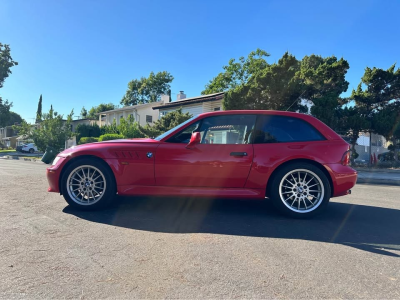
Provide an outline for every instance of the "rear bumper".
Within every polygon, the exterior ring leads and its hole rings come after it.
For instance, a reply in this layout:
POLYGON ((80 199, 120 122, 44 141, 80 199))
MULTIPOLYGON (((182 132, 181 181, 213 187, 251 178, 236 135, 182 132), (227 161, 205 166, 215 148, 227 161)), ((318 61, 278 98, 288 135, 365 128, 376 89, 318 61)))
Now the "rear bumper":
POLYGON ((357 171, 348 166, 344 166, 340 164, 326 164, 325 167, 330 174, 332 179, 333 187, 333 197, 343 196, 349 194, 349 189, 353 188, 356 183, 357 179, 357 171))

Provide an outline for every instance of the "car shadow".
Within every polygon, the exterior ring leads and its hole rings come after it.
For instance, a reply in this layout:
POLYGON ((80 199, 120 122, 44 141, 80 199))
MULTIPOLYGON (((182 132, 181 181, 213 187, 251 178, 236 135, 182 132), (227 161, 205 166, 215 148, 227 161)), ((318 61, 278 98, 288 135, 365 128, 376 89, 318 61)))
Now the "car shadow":
POLYGON ((399 257, 396 253, 390 252, 390 250, 400 250, 400 210, 360 205, 331 202, 325 212, 311 219, 304 220, 292 219, 282 216, 274 209, 269 201, 214 199, 155 197, 135 198, 119 197, 114 206, 108 210, 87 212, 75 210, 68 206, 62 211, 89 221, 138 230, 169 233, 203 233, 259 237, 308 240, 313 241, 341 244, 378 254, 399 257))

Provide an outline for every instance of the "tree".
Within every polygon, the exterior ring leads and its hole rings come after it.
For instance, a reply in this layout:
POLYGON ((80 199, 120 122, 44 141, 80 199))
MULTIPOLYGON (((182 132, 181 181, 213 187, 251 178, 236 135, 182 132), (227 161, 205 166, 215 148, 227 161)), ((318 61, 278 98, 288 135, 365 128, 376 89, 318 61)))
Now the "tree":
POLYGON ((39 99, 37 111, 36 116, 36 123, 39 123, 41 121, 42 117, 42 94, 41 94, 39 99))
POLYGON ((64 149, 65 145, 65 142, 73 136, 71 129, 73 110, 71 112, 67 117, 67 120, 63 120, 63 116, 54 111, 52 105, 48 113, 43 114, 41 123, 39 124, 37 128, 32 128, 33 125, 27 124, 24 120, 21 125, 15 127, 21 135, 25 135, 29 138, 32 138, 34 142, 40 151, 45 151, 48 145, 58 150, 64 149))
POLYGON ((10 117, 10 108, 12 107, 12 103, 11 103, 7 100, 5 101, 4 102, 0 96, 0 127, 3 127, 8 125, 11 115, 10 117))
POLYGON ((11 67, 18 65, 18 62, 14 61, 11 56, 11 50, 9 46, 10 45, 0 43, 0 88, 2 88, 5 80, 12 72, 10 71, 11 67))
POLYGON ((97 114, 102 112, 111 110, 115 109, 115 105, 111 103, 107 103, 109 104, 102 103, 101 105, 95 106, 91 108, 86 116, 86 118, 91 119, 98 119, 98 115, 97 114))
POLYGON ((241 57, 237 63, 234 59, 230 60, 228 66, 223 67, 225 71, 209 82, 202 94, 225 91, 226 92, 223 103, 225 109, 264 109, 287 110, 305 112, 307 108, 301 100, 305 100, 313 104, 313 114, 331 126, 337 126, 338 120, 338 113, 337 108, 346 101, 338 96, 348 89, 348 83, 345 79, 345 75, 349 67, 348 63, 343 59, 338 59, 334 56, 325 58, 316 55, 306 56, 300 61, 294 56, 287 52, 275 63, 269 65, 265 59, 269 54, 262 50, 258 49, 249 54, 247 59, 241 57))
POLYGON ((280 110, 305 111, 306 107, 301 104, 301 96, 306 91, 301 81, 295 76, 300 67, 300 63, 292 54, 285 53, 281 59, 276 63, 266 66, 264 69, 260 70, 248 78, 247 82, 241 84, 230 90, 226 93, 223 102, 224 109, 267 109, 280 110))
POLYGON ((147 125, 143 127, 139 125, 139 130, 144 136, 148 137, 153 138, 171 129, 189 119, 192 117, 189 113, 182 113, 182 109, 178 109, 178 110, 170 112, 165 115, 160 119, 154 122, 154 126, 147 125))
MULTIPOLYGON (((19 64, 11 58, 11 51, 9 45, 0 43, 0 87, 2 89, 5 79, 12 73, 10 69, 14 66, 19 64)), ((10 113, 10 108, 12 107, 12 103, 7 100, 3 101, 3 100, 0 96, 0 127, 6 126, 11 118, 10 113)))
POLYGON ((240 85, 247 83, 250 77, 256 74, 267 67, 269 65, 265 59, 265 57, 271 56, 267 52, 261 49, 257 49, 256 51, 252 51, 247 57, 248 58, 240 57, 237 62, 235 59, 230 59, 227 66, 223 66, 224 71, 220 73, 207 84, 204 89, 201 93, 203 95, 221 92, 225 92, 233 89, 240 85))
POLYGON ((128 84, 128 88, 120 103, 125 106, 132 105, 154 102, 159 101, 162 94, 167 94, 171 88, 170 85, 174 78, 169 72, 163 71, 155 74, 151 72, 148 78, 142 77, 138 79, 131 80, 128 84))
POLYGON ((339 130, 339 120, 341 112, 341 108, 347 101, 339 96, 343 93, 347 91, 349 82, 344 78, 349 68, 348 62, 342 58, 338 59, 334 56, 324 58, 316 55, 312 55, 303 57, 300 66, 300 70, 296 73, 296 77, 302 82, 305 91, 301 98, 306 99, 312 103, 311 114, 316 117, 335 130, 339 130))
POLYGON ((120 119, 120 123, 117 128, 118 128, 119 135, 120 134, 125 138, 133 138, 144 137, 144 135, 140 132, 138 123, 134 120, 133 116, 130 116, 126 119, 122 118, 120 119))
POLYGON ((21 116, 17 113, 10 111, 9 113, 10 119, 9 117, 8 124, 5 126, 9 126, 22 123, 23 120, 21 116))
POLYGON ((83 106, 81 110, 81 118, 85 119, 87 117, 88 113, 84 106, 83 106))

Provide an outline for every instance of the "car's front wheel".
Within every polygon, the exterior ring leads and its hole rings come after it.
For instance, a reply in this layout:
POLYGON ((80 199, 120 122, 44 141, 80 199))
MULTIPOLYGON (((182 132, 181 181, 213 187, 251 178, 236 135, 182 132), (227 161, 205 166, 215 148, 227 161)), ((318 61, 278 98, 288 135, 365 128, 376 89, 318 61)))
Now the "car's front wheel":
POLYGON ((34 153, 34 149, 32 148, 30 148, 29 151, 29 153, 33 154, 34 153))
POLYGON ((331 194, 331 189, 329 181, 325 174, 317 167, 311 164, 305 163, 293 163, 285 166, 278 170, 272 180, 269 193, 273 203, 276 208, 283 213, 291 217, 300 218, 305 218, 313 216, 321 212, 328 204, 331 194))
POLYGON ((104 208, 111 203, 116 193, 116 189, 113 176, 110 170, 104 164, 96 159, 89 158, 84 160, 78 160, 69 165, 62 175, 61 182, 62 194, 69 205, 80 210, 92 210, 104 208))

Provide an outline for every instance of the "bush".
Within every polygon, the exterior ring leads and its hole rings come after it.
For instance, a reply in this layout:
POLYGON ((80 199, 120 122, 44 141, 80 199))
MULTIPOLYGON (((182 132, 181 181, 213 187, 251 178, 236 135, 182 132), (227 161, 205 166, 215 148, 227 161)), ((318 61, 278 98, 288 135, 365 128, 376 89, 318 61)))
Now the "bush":
POLYGON ((95 137, 81 137, 78 143, 79 145, 82 144, 97 142, 99 141, 99 138, 95 137))
POLYGON ((101 135, 101 131, 99 126, 96 124, 90 125, 92 124, 78 124, 75 130, 76 138, 78 142, 78 144, 81 144, 79 140, 83 137, 98 137, 101 135))
POLYGON ((122 139, 125 137, 123 135, 115 134, 103 134, 105 135, 101 135, 98 140, 100 142, 109 140, 122 139))

